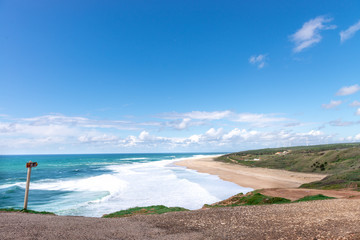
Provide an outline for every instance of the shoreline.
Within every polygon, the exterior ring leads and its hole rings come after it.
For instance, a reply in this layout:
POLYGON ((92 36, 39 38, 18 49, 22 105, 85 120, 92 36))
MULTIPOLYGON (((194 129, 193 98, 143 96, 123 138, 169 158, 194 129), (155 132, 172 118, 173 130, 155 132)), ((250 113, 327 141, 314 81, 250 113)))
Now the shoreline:
POLYGON ((213 175, 217 175, 220 179, 234 183, 242 187, 246 187, 253 188, 254 190, 258 189, 277 188, 296 188, 303 184, 323 179, 327 175, 309 173, 293 172, 284 170, 252 167, 215 161, 213 156, 209 157, 193 158, 178 161, 173 163, 174 165, 188 168, 203 173, 207 173, 213 175))

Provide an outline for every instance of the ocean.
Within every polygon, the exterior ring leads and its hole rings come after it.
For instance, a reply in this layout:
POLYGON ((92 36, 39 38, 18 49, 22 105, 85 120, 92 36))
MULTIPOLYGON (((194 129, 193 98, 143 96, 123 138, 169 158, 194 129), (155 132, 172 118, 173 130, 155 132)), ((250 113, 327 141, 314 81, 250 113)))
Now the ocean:
POLYGON ((241 192, 246 193, 253 189, 241 187, 233 183, 222 180, 216 176, 197 172, 184 167, 176 166, 172 163, 180 160, 205 156, 214 156, 214 154, 171 153, 167 154, 97 154, 75 155, 14 155, 0 156, 0 208, 23 208, 27 170, 25 166, 28 161, 38 162, 38 167, 32 167, 28 209, 39 211, 49 211, 59 215, 72 215, 77 216, 100 217, 105 214, 138 206, 163 205, 170 207, 175 206, 187 208, 192 210, 201 208, 205 204, 210 204, 227 198, 241 192))

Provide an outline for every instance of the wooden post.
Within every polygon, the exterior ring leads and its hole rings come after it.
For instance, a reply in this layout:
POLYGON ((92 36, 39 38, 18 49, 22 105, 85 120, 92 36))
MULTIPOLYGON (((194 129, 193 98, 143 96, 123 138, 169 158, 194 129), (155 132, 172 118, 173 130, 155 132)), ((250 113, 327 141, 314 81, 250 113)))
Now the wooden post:
POLYGON ((26 164, 26 168, 28 168, 27 174, 27 178, 25 194, 24 201, 24 208, 22 209, 26 210, 27 208, 28 198, 30 182, 31 170, 32 167, 36 167, 38 165, 37 162, 34 162, 30 161, 26 164))

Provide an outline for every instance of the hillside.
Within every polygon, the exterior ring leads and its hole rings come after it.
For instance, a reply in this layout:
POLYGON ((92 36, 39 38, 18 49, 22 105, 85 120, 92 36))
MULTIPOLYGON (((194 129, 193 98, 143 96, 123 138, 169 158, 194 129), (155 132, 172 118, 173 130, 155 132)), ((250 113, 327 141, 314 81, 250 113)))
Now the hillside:
POLYGON ((329 189, 352 188, 360 190, 360 143, 347 143, 345 144, 333 144, 309 146, 304 146, 284 148, 274 148, 244 151, 228 154, 217 158, 218 161, 240 164, 252 167, 258 167, 280 169, 299 172, 307 172, 311 173, 315 172, 329 175, 320 181, 302 185, 301 187, 308 188, 329 189))

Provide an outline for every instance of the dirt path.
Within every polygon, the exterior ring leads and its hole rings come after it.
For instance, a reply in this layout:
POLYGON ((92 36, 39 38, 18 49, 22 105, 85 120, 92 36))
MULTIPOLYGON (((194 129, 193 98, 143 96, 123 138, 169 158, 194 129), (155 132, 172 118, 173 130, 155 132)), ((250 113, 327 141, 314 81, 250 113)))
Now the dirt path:
POLYGON ((137 216, 118 219, 109 219, 44 215, 17 213, 8 213, 0 212, 0 239, 4 240, 9 239, 114 239, 236 239, 343 239, 360 239, 360 200, 337 199, 329 200, 273 205, 251 206, 245 206, 230 208, 219 208, 186 212, 169 213, 160 215, 137 216))
POLYGON ((306 196, 313 195, 321 194, 326 196, 338 198, 343 199, 360 199, 360 192, 356 191, 346 190, 325 190, 311 189, 289 188, 274 188, 272 189, 264 189, 260 190, 260 193, 269 196, 286 198, 291 200, 293 201, 306 196))

